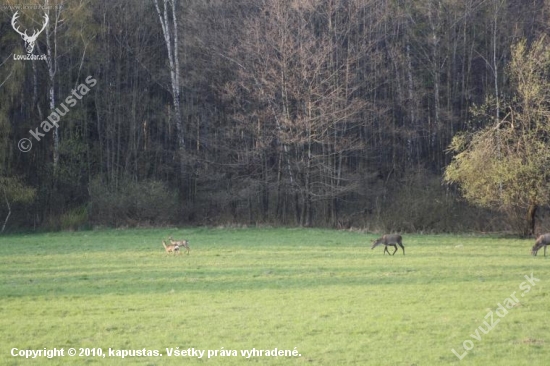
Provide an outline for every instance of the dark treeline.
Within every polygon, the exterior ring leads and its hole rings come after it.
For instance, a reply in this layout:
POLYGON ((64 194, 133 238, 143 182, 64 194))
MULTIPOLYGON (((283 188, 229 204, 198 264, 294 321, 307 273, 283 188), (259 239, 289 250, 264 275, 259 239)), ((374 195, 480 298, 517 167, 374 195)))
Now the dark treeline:
POLYGON ((548 4, 543 0, 95 0, 95 1, 6 1, 0 6, 0 223, 8 217, 7 227, 77 228, 86 225, 132 226, 168 224, 266 223, 284 225, 364 226, 389 230, 459 231, 502 228, 500 218, 466 205, 452 188, 441 184, 442 171, 453 157, 445 152, 452 138, 459 131, 477 127, 469 108, 508 94, 506 72, 511 46, 524 38, 529 43, 548 31, 548 4), (17 21, 21 31, 42 26, 45 11, 50 21, 37 39, 34 54, 48 56, 47 60, 26 61, 13 58, 26 53, 22 37, 11 28, 15 9, 8 6, 42 4, 42 9, 20 9, 17 21), (21 153, 19 142, 24 137, 32 142, 32 150, 21 153), (30 132, 38 129, 43 135, 39 141, 30 132), (46 126, 59 116, 58 128, 46 126))

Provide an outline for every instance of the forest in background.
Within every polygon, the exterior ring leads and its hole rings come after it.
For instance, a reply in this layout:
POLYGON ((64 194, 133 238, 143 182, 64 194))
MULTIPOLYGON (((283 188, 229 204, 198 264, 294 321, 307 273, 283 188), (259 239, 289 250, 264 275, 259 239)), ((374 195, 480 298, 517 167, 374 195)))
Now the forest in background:
POLYGON ((508 73, 512 46, 523 40, 530 44, 548 32, 550 4, 543 0, 153 0, 41 0, 4 0, 0 7, 0 221, 7 229, 74 229, 95 226, 258 224, 298 226, 363 227, 371 230, 440 232, 513 230, 517 222, 516 213, 498 213, 467 204, 455 186, 442 184, 442 176, 453 156, 447 148, 457 132, 484 128, 488 121, 473 116, 471 108, 511 95, 508 73), (40 29, 47 13, 49 21, 35 42, 34 55, 46 54, 47 60, 26 61, 13 58, 15 54, 25 54, 24 42, 11 25, 17 7, 28 4, 42 7, 19 10, 19 29, 40 29), (40 142, 30 135, 72 96, 91 76, 96 82, 59 117, 58 128, 43 130, 40 142), (23 153, 18 144, 23 137, 32 141, 32 150, 23 153))

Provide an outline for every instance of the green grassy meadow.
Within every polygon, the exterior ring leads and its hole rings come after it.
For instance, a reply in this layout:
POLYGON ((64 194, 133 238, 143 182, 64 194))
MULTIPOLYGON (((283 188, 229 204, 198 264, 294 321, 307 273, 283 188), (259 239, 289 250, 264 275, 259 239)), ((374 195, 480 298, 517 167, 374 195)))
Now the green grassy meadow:
POLYGON ((403 235, 406 256, 400 250, 393 256, 383 255, 383 246, 370 250, 370 242, 376 236, 357 232, 314 229, 257 228, 241 229, 190 228, 171 229, 106 230, 3 236, 0 240, 0 365, 184 365, 448 365, 544 365, 550 358, 550 257, 529 255, 534 240, 442 235, 403 235), (160 241, 169 235, 190 240, 191 253, 174 256, 165 253, 160 241), (13 350, 64 348, 65 357, 28 359, 10 355, 13 350), (106 354, 109 350, 159 350, 163 357, 113 357, 106 354), (241 356, 241 350, 296 350, 299 356, 241 356), (206 350, 203 357, 168 357, 166 348, 206 350), (483 322, 489 311, 493 312, 496 325, 478 340, 471 337, 483 322), (106 356, 66 356, 68 348, 101 349, 106 356), (497 306, 513 294, 520 300, 501 318, 496 315, 497 306), (540 280, 526 292, 520 288, 530 274, 540 280), (237 356, 207 356, 207 350, 229 353, 235 349, 237 356), (472 348, 460 361, 450 350, 463 355, 465 339, 472 348))

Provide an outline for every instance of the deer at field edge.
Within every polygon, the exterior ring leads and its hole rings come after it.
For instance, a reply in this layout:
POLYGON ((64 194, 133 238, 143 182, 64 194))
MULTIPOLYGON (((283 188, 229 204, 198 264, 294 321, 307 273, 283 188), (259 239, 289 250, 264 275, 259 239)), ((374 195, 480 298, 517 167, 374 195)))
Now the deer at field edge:
POLYGON ((546 233, 548 234, 543 234, 538 237, 536 241, 534 246, 532 247, 531 254, 536 257, 538 250, 544 246, 544 256, 546 256, 546 253, 547 247, 550 243, 550 233, 546 233))
POLYGON ((373 246, 372 244, 371 250, 380 245, 383 244, 385 245, 384 254, 387 252, 390 254, 387 248, 389 246, 393 246, 395 250, 394 249, 393 256, 398 249, 397 246, 398 244, 402 249, 405 256, 405 252, 404 247, 402 243, 402 239, 401 235, 393 234, 389 234, 391 235, 385 235, 373 241, 373 246))

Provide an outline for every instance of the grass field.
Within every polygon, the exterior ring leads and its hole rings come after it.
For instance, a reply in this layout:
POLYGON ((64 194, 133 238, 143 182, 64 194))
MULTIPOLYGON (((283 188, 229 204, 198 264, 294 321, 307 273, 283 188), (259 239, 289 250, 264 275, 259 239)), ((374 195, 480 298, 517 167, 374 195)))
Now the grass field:
POLYGON ((370 250, 370 242, 375 236, 353 232, 313 229, 191 229, 104 230, 0 237, 0 365, 43 365, 87 364, 94 365, 244 365, 248 364, 289 365, 545 365, 550 359, 550 257, 529 255, 533 240, 464 236, 404 235, 405 257, 400 250, 393 256, 383 255, 383 246, 370 250), (165 254, 160 240, 170 235, 190 240, 191 254, 176 256, 165 254), (65 357, 29 359, 11 356, 13 347, 19 350, 64 349, 65 357), (111 350, 159 350, 163 357, 118 357, 107 354, 111 350), (253 350, 295 350, 296 356, 241 356, 241 351, 253 350), (190 356, 168 357, 166 348, 205 350, 202 358, 190 356), (67 357, 68 348, 73 348, 84 356, 67 357), (509 305, 507 312, 497 309, 499 303, 509 305), (100 347, 105 357, 90 355, 100 347), (531 272, 536 278, 525 292, 531 272), (520 301, 516 304, 507 301, 512 295, 520 301), (492 330, 483 323, 491 324, 490 314, 494 317, 492 330), (219 355, 208 358, 208 350, 219 355), (463 357, 461 362, 451 349, 463 357), (489 330, 485 335, 478 327, 489 330))

